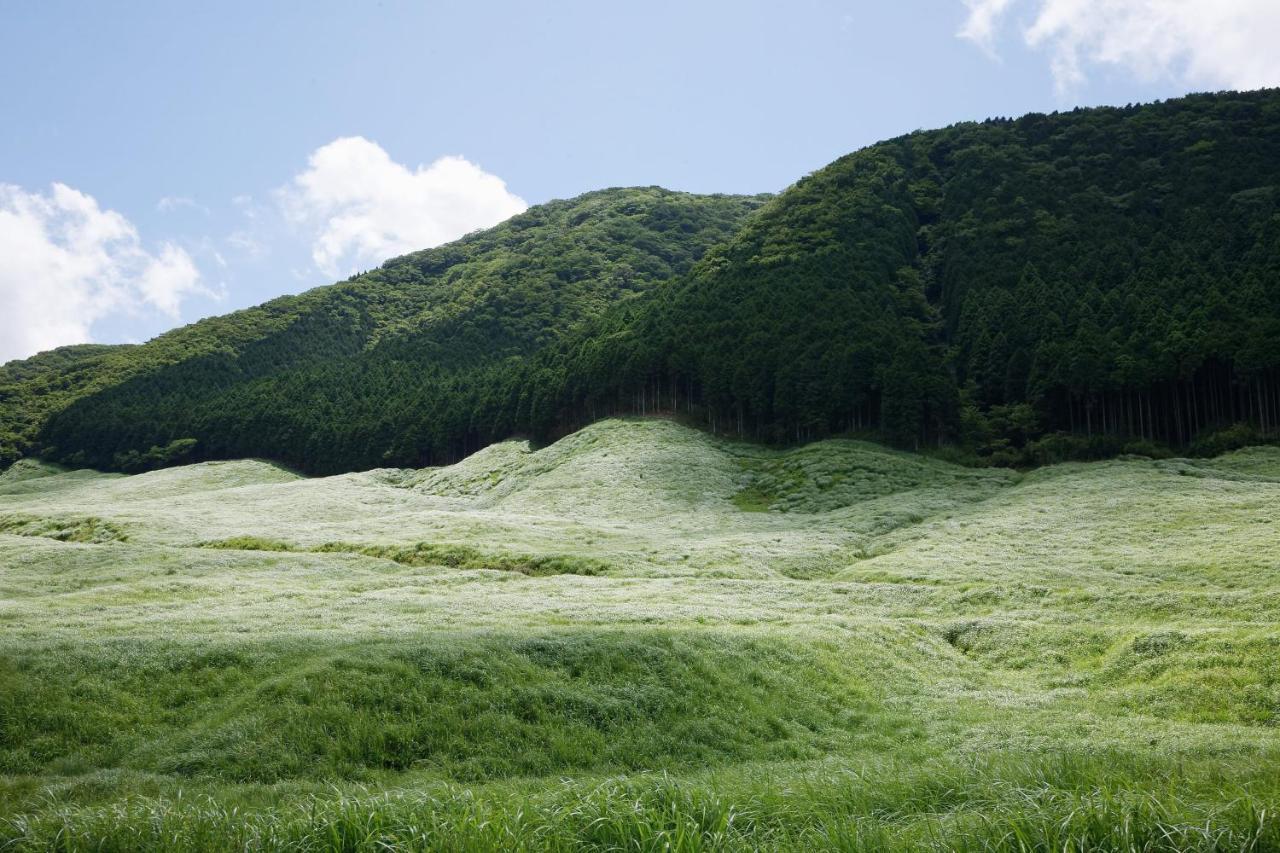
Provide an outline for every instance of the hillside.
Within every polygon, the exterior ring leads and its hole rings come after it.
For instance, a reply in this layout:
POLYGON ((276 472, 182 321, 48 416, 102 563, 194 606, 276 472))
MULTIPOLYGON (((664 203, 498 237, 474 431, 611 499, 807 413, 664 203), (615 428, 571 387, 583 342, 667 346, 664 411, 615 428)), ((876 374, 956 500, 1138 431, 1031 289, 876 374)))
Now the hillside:
POLYGON ((799 181, 676 284, 542 356, 530 373, 544 413, 527 424, 540 435, 609 406, 692 408, 721 430, 773 440, 802 440, 851 429, 869 429, 905 447, 956 441, 999 462, 1041 463, 1166 446, 1208 450, 1275 432, 1280 416, 1280 90, 1195 96, 1154 104, 968 123, 912 134, 858 151, 799 181), (1210 438, 1234 423, 1238 435, 1210 438))
POLYGON ((517 434, 548 440, 604 416, 657 411, 685 411, 714 430, 781 443, 853 432, 911 448, 950 443, 998 464, 1028 465, 1132 453, 1213 452, 1267 439, 1280 423, 1280 90, 1193 96, 1155 104, 993 120, 914 133, 860 150, 803 179, 747 218, 757 200, 675 198, 701 212, 686 224, 658 214, 604 216, 596 244, 579 246, 575 203, 549 208, 551 240, 527 243, 519 236, 539 213, 338 286, 320 309, 228 355, 218 321, 155 345, 184 351, 186 334, 214 352, 68 395, 43 423, 40 438, 49 457, 104 468, 146 467, 179 458, 270 457, 315 473, 450 461, 517 434), (461 269, 487 283, 456 317, 405 297, 373 298, 404 277, 434 281, 449 294, 473 292, 450 259, 473 251, 461 269), (481 260, 502 245, 502 272, 481 260), (540 274, 524 277, 529 252, 540 274))
MULTIPOLYGON (((457 381, 460 374, 544 347, 578 324, 687 270, 710 246, 724 240, 763 198, 696 196, 651 188, 605 190, 535 207, 502 224, 441 247, 389 260, 381 268, 340 283, 177 329, 138 347, 68 347, 0 367, 0 466, 44 445, 44 454, 102 468, 136 470, 196 457, 266 455, 317 471, 419 461, 416 449, 391 444, 405 420, 381 423, 397 413, 374 403, 377 393, 391 387, 402 395, 422 395, 436 383, 457 381), (353 426, 353 432, 330 435, 342 422, 353 426), (49 418, 72 408, 42 435, 49 418), (172 446, 172 441, 192 438, 199 443, 172 446)), ((420 419, 425 402, 417 400, 398 413, 408 421, 420 419)))
POLYGON ((1133 459, 1051 466, 1029 473, 965 468, 864 442, 833 439, 786 451, 726 440, 661 419, 604 420, 544 448, 501 442, 446 468, 374 470, 311 480, 257 460, 206 462, 131 476, 70 471, 26 459, 0 476, 0 845, 8 849, 432 849, 445 837, 458 849, 598 850, 649 838, 647 849, 1061 849, 1068 838, 1091 849, 1187 850, 1274 849, 1279 842, 1280 678, 1273 556, 1280 547, 1280 450, 1259 447, 1211 459, 1133 459))

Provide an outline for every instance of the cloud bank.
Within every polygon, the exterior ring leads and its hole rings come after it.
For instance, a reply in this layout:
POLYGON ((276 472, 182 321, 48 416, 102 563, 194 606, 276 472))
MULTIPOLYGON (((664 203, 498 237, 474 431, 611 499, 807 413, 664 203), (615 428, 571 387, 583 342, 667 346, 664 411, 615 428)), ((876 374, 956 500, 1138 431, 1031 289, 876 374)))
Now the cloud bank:
POLYGON ((136 228, 120 213, 101 209, 93 197, 56 182, 48 195, 26 191, 15 185, 0 184, 0 305, 0 362, 27 356, 57 346, 90 341, 92 324, 108 315, 154 309, 178 321, 181 301, 188 295, 207 292, 200 283, 200 275, 188 252, 167 242, 154 255, 143 248, 136 228))
POLYGON ((1058 92, 1067 93, 1086 83, 1089 65, 1121 67, 1146 82, 1169 78, 1197 87, 1243 89, 1280 85, 1280 3, 1275 0, 1025 0, 963 0, 970 11, 958 34, 994 55, 1000 29, 1015 8, 1030 10, 1030 16, 1019 23, 1027 46, 1047 52, 1058 92))
POLYGON ((412 170, 396 162, 377 144, 362 137, 342 137, 314 151, 307 166, 279 196, 289 219, 313 231, 312 258, 317 267, 329 275, 338 275, 342 267, 371 266, 393 256, 445 243, 478 228, 489 227, 527 209, 527 203, 507 190, 505 182, 462 157, 448 156, 412 170))

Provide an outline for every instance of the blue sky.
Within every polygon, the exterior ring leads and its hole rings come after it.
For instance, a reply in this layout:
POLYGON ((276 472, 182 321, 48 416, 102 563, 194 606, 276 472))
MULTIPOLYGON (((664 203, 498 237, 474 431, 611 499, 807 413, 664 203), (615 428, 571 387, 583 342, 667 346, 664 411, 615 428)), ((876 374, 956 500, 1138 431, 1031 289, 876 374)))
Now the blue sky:
POLYGON ((142 340, 177 324, 331 281, 397 252, 436 243, 502 219, 524 206, 601 187, 654 184, 696 192, 774 192, 846 152, 912 130, 991 116, 1158 99, 1201 90, 1280 84, 1280 64, 1272 55, 1280 29, 1275 0, 943 0, 743 2, 423 2, 79 3, 0 0, 0 294, 0 361, 66 342, 142 340))

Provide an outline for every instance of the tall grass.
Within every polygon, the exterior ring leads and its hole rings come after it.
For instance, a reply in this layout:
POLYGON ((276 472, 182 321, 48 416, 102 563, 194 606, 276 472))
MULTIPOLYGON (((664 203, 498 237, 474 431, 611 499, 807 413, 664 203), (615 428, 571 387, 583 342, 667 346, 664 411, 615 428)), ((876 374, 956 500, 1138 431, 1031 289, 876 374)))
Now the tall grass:
POLYGON ((308 796, 268 809, 222 802, 217 796, 137 797, 93 807, 48 803, 44 808, 0 823, 3 848, 112 851, 315 850, 366 851, 404 850, 517 851, 621 850, 658 851, 752 850, 927 851, 1142 851, 1264 851, 1280 849, 1280 824, 1272 808, 1280 796, 1280 780, 1262 767, 1191 765, 1112 754, 1068 759, 991 757, 978 761, 908 763, 888 761, 843 770, 793 771, 748 768, 690 780, 649 774, 586 782, 567 782, 541 789, 509 784, 472 789, 442 785, 421 790, 374 793, 355 788, 308 796))
POLYGON ((828 649, 767 636, 751 638, 718 632, 637 628, 627 631, 574 630, 426 635, 392 642, 326 643, 316 649, 294 641, 208 646, 126 642, 72 652, 48 649, 12 659, 0 652, 0 679, 9 687, 0 697, 0 769, 10 773, 77 772, 114 768, 251 783, 287 780, 368 780, 393 772, 417 770, 469 781, 573 772, 688 767, 732 761, 816 757, 859 741, 886 742, 901 730, 900 716, 879 710, 865 685, 828 649))
POLYGON ((844 440, 783 452, 726 442, 664 422, 601 422, 545 449, 497 445, 451 468, 302 479, 258 462, 209 463, 125 478, 28 466, 0 482, 0 850, 656 850, 1263 851, 1280 849, 1280 603, 1273 569, 1280 546, 1280 449, 1264 448, 1207 460, 1120 460, 1015 473, 971 470, 844 440))

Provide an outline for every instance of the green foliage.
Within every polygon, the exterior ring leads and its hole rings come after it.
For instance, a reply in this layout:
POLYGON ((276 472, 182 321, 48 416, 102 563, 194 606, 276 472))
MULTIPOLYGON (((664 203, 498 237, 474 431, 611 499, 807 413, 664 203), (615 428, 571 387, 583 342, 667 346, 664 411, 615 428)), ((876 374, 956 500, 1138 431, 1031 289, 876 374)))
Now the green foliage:
POLYGON ((1213 457, 1235 450, 1247 447, 1261 445, 1269 442, 1274 439, 1253 425, 1245 423, 1238 423, 1225 428, 1199 437, 1191 446, 1191 451, 1198 456, 1213 457))
MULTIPOLYGON (((407 566, 423 567, 436 566, 461 569, 475 569, 517 572, 531 577, 561 574, 598 575, 606 573, 610 567, 603 561, 573 555, 521 555, 506 553, 488 553, 467 545, 450 545, 423 542, 405 546, 373 545, 332 541, 315 547, 306 548, 275 540, 254 536, 237 536, 224 539, 201 542, 198 547, 231 550, 327 553, 352 553, 387 560, 407 566)), ((4 522, 0 519, 0 532, 4 531, 4 522)))
POLYGON ((185 439, 176 439, 163 446, 154 445, 144 453, 132 450, 114 454, 112 468, 128 473, 136 473, 186 462, 192 457, 199 441, 190 437, 185 439))
POLYGON ((604 574, 610 567, 602 561, 578 556, 560 555, 520 555, 505 553, 486 553, 470 546, 420 543, 410 546, 361 545, 349 543, 326 543, 313 550, 320 552, 350 552, 383 559, 410 566, 441 566, 464 569, 479 569, 516 572, 532 576, 541 576, 561 574, 590 575, 604 574))
POLYGON ((120 526, 96 517, 66 517, 46 518, 17 515, 0 516, 0 534, 42 537, 64 542, 101 544, 106 542, 125 541, 129 538, 120 526))
POLYGON ((256 536, 237 536, 198 543, 198 547, 216 549, 258 551, 273 551, 284 552, 297 550, 295 546, 285 542, 256 536))
POLYGON ((127 348, 96 345, 81 345, 64 347, 29 358, 0 365, 0 471, 25 456, 34 447, 39 430, 50 415, 77 399, 110 383, 109 370, 104 367, 108 356, 127 348))
POLYGON ((732 501, 737 508, 747 512, 763 512, 769 510, 774 502, 774 498, 764 492, 757 486, 750 486, 741 490, 733 496, 732 501))

